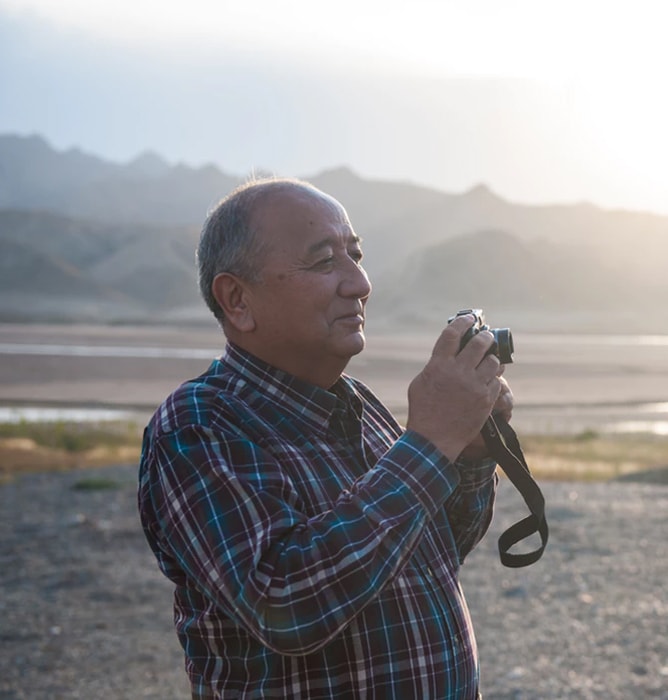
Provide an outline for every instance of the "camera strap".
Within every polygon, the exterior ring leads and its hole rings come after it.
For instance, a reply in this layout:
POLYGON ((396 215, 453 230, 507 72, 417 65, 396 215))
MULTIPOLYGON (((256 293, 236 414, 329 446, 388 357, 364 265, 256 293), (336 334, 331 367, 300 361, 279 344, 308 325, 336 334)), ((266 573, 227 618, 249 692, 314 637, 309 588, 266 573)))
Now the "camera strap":
POLYGON ((542 492, 531 474, 515 432, 507 422, 499 416, 494 417, 490 416, 483 427, 482 435, 490 455, 504 471, 523 498, 530 512, 529 516, 519 521, 503 532, 498 541, 499 552, 501 563, 507 567, 516 568, 527 566, 539 560, 547 544, 549 533, 544 511, 545 501, 542 492), (536 550, 525 553, 513 553, 509 551, 513 546, 537 532, 541 540, 541 545, 536 550))

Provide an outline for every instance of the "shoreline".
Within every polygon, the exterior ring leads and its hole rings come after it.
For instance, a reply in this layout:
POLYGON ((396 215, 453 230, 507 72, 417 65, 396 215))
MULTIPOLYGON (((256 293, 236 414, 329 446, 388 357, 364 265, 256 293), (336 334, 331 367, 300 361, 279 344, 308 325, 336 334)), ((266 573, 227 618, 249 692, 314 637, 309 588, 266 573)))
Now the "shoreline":
MULTIPOLYGON (((166 326, 40 325, 0 324, 0 346, 33 344, 36 348, 58 345, 66 349, 60 354, 3 354, 0 364, 0 406, 126 410, 137 414, 139 422, 147 420, 162 400, 182 382, 201 373, 224 348, 225 337, 213 321, 210 326, 178 328, 166 326), (175 351, 168 357, 141 356, 148 348, 175 351), (67 355, 67 348, 74 346, 79 352, 90 346, 92 354, 67 355), (119 356, 99 356, 100 350, 112 352, 119 348, 119 356), (198 350, 191 358, 179 354, 187 348, 198 350)), ((514 424, 518 432, 529 434, 557 434, 574 435, 591 430, 608 432, 642 428, 651 423, 668 433, 668 335, 656 343, 615 333, 605 336, 563 335, 554 343, 554 335, 518 333, 514 363, 506 366, 506 375, 515 396, 514 424)), ((413 333, 392 333, 386 329, 369 333, 365 352, 353 358, 345 371, 365 382, 402 422, 407 411, 406 388, 428 359, 435 336, 423 328, 413 333)))

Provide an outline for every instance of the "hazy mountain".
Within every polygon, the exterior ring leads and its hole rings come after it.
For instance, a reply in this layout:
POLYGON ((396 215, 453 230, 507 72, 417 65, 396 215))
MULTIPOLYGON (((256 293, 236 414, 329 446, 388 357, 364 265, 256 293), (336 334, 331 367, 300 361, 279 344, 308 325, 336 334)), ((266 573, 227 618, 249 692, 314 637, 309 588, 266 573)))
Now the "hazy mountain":
POLYGON ((5 135, 0 137, 0 208, 31 209, 47 210, 71 216, 116 223, 185 224, 200 223, 208 210, 222 195, 240 182, 239 178, 228 176, 213 166, 191 168, 182 164, 170 166, 156 154, 147 152, 125 165, 111 163, 74 149, 64 152, 56 152, 39 136, 24 137, 5 135))
MULTIPOLYGON (((584 327, 616 327, 623 318, 650 330, 668 325, 668 281, 663 271, 668 257, 668 218, 645 213, 604 210, 586 203, 555 206, 526 206, 504 201, 483 184, 457 196, 409 183, 365 180, 344 167, 305 177, 344 203, 356 230, 364 239, 365 265, 375 286, 370 308, 378 322, 420 323, 466 306, 481 306, 501 318, 562 319, 578 317, 584 327)), ((157 154, 148 152, 121 166, 77 151, 56 152, 40 137, 0 136, 0 317, 16 319, 57 319, 116 320, 209 318, 197 292, 194 253, 199 228, 209 207, 241 180, 212 166, 196 169, 167 163, 157 154)))
POLYGON ((192 227, 168 227, 122 224, 110 224, 72 219, 58 214, 0 209, 0 318, 24 320, 84 320, 88 321, 135 320, 158 318, 163 311, 182 306, 200 306, 194 261, 198 230, 192 227))
POLYGON ((417 250, 393 271, 383 275, 375 287, 374 309, 384 318, 392 318, 421 323, 443 320, 444 309, 483 308, 489 315, 498 318, 546 317, 542 325, 551 325, 549 319, 563 318, 572 312, 597 320, 590 325, 599 331, 616 318, 627 317, 635 310, 643 309, 658 313, 661 306, 668 302, 668 283, 647 280, 642 274, 627 273, 624 285, 611 266, 598 262, 591 256, 548 242, 528 242, 501 230, 486 230, 465 235, 417 250))

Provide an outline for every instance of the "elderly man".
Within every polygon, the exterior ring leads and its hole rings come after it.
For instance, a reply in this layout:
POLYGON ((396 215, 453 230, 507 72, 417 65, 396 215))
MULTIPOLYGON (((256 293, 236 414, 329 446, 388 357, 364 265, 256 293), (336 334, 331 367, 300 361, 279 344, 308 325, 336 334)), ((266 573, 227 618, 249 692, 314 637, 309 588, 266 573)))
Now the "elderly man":
POLYGON ((175 585, 175 623, 195 698, 281 698, 474 699, 479 697, 477 652, 468 610, 458 582, 459 564, 484 534, 490 522, 496 486, 495 464, 486 458, 479 431, 493 409, 509 415, 513 397, 501 376, 502 367, 490 350, 494 337, 483 330, 460 350, 461 339, 474 318, 461 316, 444 329, 424 370, 410 383, 408 423, 403 429, 368 387, 343 373, 349 359, 364 349, 365 305, 372 289, 362 265, 361 242, 339 202, 301 180, 262 180, 246 184, 225 198, 206 220, 198 252, 201 291, 228 338, 225 352, 203 375, 180 386, 160 407, 146 429, 140 471, 139 505, 144 531, 163 572, 175 585))

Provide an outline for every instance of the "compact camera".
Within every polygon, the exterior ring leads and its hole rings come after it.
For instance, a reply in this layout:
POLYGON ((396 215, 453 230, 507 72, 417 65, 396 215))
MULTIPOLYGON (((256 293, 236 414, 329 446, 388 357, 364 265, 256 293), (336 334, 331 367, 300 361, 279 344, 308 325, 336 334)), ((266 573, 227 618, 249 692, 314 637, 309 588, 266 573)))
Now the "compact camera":
POLYGON ((493 329, 485 324, 484 314, 481 309, 465 309, 457 312, 456 315, 448 319, 448 324, 459 316, 472 315, 476 316, 473 324, 466 332, 462 338, 460 350, 467 344, 469 340, 483 330, 489 331, 494 337, 495 342, 487 353, 496 355, 502 364, 508 364, 514 362, 512 357, 514 350, 512 334, 509 328, 497 329, 493 329))

